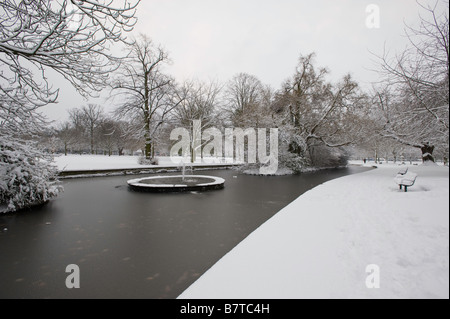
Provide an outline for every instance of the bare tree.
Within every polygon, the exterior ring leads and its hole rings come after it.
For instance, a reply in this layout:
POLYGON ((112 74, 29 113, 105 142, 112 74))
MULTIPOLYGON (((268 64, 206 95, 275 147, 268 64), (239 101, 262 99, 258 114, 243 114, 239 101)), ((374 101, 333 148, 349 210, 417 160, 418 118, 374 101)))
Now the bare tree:
POLYGON ((118 153, 119 157, 124 155, 124 149, 131 143, 133 139, 129 129, 130 125, 124 121, 118 121, 110 117, 106 117, 100 124, 98 130, 98 142, 102 149, 104 154, 111 156, 114 150, 118 153))
POLYGON ((132 131, 130 123, 129 123, 125 121, 114 121, 114 130, 113 134, 114 142, 116 148, 119 156, 120 156, 124 155, 124 151, 133 141, 132 131))
POLYGON ((56 127, 55 132, 56 137, 58 138, 64 150, 64 155, 66 156, 68 155, 69 147, 75 142, 76 138, 76 134, 75 130, 70 122, 66 121, 68 122, 61 123, 56 127))
MULTIPOLYGON (((186 81, 178 90, 178 99, 180 102, 174 113, 174 121, 177 126, 185 128, 190 132, 194 132, 194 121, 200 121, 196 123, 201 123, 201 127, 195 128, 202 131, 212 127, 218 127, 223 120, 218 111, 217 105, 219 95, 221 91, 221 86, 216 82, 212 81, 208 83, 207 82, 193 81, 186 81)), ((195 162, 197 153, 206 142, 198 141, 194 141, 194 137, 192 137, 190 153, 191 155, 191 162, 195 162)))
POLYGON ((81 119, 86 130, 88 134, 90 149, 91 154, 95 154, 96 138, 97 131, 101 126, 104 119, 104 115, 101 106, 93 104, 89 104, 81 108, 81 119))
POLYGON ((72 146, 72 151, 76 150, 80 152, 87 150, 89 148, 89 144, 86 138, 86 128, 83 119, 81 109, 77 108, 73 108, 68 111, 69 115, 69 121, 71 125, 71 129, 73 141, 71 144, 72 146))
POLYGON ((177 95, 173 84, 174 80, 162 72, 162 66, 169 62, 167 53, 162 47, 156 47, 148 37, 142 35, 128 47, 128 57, 126 61, 120 69, 113 84, 114 97, 119 99, 119 106, 116 112, 117 117, 122 118, 131 118, 135 121, 137 129, 137 134, 142 134, 145 141, 145 157, 149 159, 153 157, 154 151, 155 134, 158 130, 165 122, 168 115, 179 103, 176 99, 177 95))
POLYGON ((427 16, 420 16, 420 25, 416 28, 406 26, 406 32, 410 45, 406 50, 392 57, 385 53, 380 57, 380 71, 384 76, 384 82, 374 93, 376 104, 382 109, 384 117, 384 123, 380 130, 380 134, 387 138, 393 139, 402 144, 420 149, 422 150, 423 161, 434 161, 433 152, 436 147, 448 149, 449 127, 449 23, 447 9, 442 15, 438 16, 437 11, 438 2, 433 6, 426 7, 419 4, 427 16))
POLYGON ((58 91, 47 80, 46 71, 51 69, 62 75, 66 79, 83 95, 87 95, 104 87, 109 73, 117 67, 117 61, 109 50, 108 44, 124 40, 124 32, 131 30, 136 23, 135 12, 139 0, 122 2, 122 7, 115 1, 106 0, 94 1, 73 1, 65 0, 59 1, 43 0, 25 1, 5 0, 0 3, 0 85, 0 122, 5 127, 9 123, 7 130, 21 129, 26 122, 29 126, 43 120, 35 111, 41 106, 57 101, 58 91))
POLYGON ((225 92, 225 99, 227 102, 227 110, 231 113, 230 118, 233 125, 240 127, 245 126, 246 119, 253 118, 256 114, 258 107, 261 103, 263 90, 263 86, 259 79, 252 75, 245 73, 239 73, 232 78, 228 83, 225 92))
POLYGON ((278 93, 272 108, 281 120, 280 124, 287 133, 286 140, 290 152, 304 158, 313 158, 314 147, 338 148, 358 142, 363 125, 360 120, 365 104, 365 96, 359 91, 358 84, 352 80, 348 74, 339 83, 333 84, 326 81, 325 77, 328 72, 325 68, 316 69, 313 64, 314 54, 300 57, 298 68, 293 77, 285 83, 283 91, 278 93))
POLYGON ((106 155, 111 156, 115 145, 116 132, 115 121, 111 119, 107 118, 103 120, 99 126, 98 131, 98 142, 103 151, 103 154, 106 155))
POLYGON ((72 131, 77 143, 86 149, 87 148, 91 154, 95 154, 96 147, 97 143, 97 139, 98 131, 105 117, 101 106, 94 104, 89 104, 80 108, 76 108, 69 110, 69 114, 72 125, 72 131))
POLYGON ((217 110, 218 96, 221 91, 221 87, 218 83, 213 81, 208 83, 207 82, 193 81, 185 81, 181 88, 178 90, 181 102, 175 113, 175 117, 178 123, 187 128, 192 126, 192 120, 199 120, 205 125, 210 127, 216 125, 218 121, 216 110, 217 110))

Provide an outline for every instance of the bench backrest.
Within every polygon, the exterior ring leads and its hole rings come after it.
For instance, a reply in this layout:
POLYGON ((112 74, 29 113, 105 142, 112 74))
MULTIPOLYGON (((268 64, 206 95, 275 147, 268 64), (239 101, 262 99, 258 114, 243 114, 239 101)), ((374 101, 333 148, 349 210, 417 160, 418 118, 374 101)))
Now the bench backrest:
POLYGON ((414 182, 416 180, 417 176, 417 174, 412 172, 409 172, 404 175, 403 174, 403 179, 409 181, 414 182))
POLYGON ((417 174, 412 172, 409 172, 404 175, 397 175, 395 179, 395 182, 400 185, 410 186, 414 185, 415 181, 417 177, 417 174))

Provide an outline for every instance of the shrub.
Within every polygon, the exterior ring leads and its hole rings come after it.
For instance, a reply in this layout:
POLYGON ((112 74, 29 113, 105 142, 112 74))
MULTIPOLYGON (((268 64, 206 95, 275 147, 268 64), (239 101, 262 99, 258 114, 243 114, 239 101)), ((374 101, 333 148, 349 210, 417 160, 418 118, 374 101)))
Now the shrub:
POLYGON ((154 158, 150 159, 146 159, 145 156, 140 156, 138 159, 138 164, 143 165, 158 165, 158 161, 154 158))
POLYGON ((35 143, 21 141, 12 137, 0 136, 0 213, 4 213, 13 212, 36 205, 42 204, 57 196, 62 189, 58 184, 56 167, 52 163, 52 158, 47 154, 39 150, 35 143))

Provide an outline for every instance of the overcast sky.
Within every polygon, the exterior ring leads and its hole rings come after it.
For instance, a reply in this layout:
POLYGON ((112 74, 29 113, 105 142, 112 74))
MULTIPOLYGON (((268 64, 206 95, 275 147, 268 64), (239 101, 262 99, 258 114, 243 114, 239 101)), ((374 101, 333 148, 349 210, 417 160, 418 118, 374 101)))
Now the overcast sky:
MULTIPOLYGON (((407 45, 407 40, 404 36, 404 22, 413 25, 418 22, 419 7, 414 0, 250 0, 142 0, 137 13, 139 21, 133 34, 144 33, 168 51, 173 62, 167 69, 179 82, 184 79, 217 80, 226 83, 235 73, 244 72, 255 75, 264 83, 278 89, 283 81, 293 74, 300 54, 317 53, 316 65, 326 67, 331 71, 330 80, 337 81, 348 72, 365 87, 377 79, 376 74, 369 70, 375 68, 372 52, 381 54, 385 45, 392 52, 399 51, 407 45), (366 21, 371 12, 366 12, 367 5, 376 4, 380 10, 380 28, 367 28, 366 21)), ((45 107, 44 112, 51 120, 66 120, 68 109, 81 106, 89 102, 82 98, 68 85, 61 84, 60 101, 57 105, 45 107)), ((106 111, 114 110, 114 105, 101 99, 88 101, 104 105, 106 111)), ((422 0, 422 4, 434 4, 435 0, 422 0)))

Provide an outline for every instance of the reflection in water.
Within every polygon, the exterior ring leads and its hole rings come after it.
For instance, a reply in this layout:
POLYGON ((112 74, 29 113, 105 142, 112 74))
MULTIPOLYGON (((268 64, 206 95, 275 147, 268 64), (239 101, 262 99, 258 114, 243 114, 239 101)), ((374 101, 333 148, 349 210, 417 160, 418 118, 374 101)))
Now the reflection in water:
POLYGON ((132 192, 126 186, 127 176, 72 180, 64 181, 65 193, 46 206, 25 213, 0 217, 0 298, 175 298, 224 255, 273 215, 304 192, 328 180, 349 174, 361 172, 366 169, 354 167, 346 169, 329 170, 297 176, 267 177, 239 175, 233 171, 210 171, 201 173, 218 176, 226 179, 225 189, 220 191, 173 194, 155 194, 132 192), (78 264, 81 272, 81 289, 66 289, 65 280, 68 275, 65 270, 68 264, 78 264))

